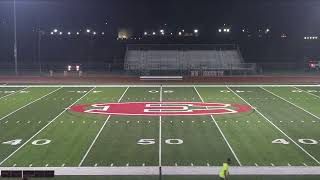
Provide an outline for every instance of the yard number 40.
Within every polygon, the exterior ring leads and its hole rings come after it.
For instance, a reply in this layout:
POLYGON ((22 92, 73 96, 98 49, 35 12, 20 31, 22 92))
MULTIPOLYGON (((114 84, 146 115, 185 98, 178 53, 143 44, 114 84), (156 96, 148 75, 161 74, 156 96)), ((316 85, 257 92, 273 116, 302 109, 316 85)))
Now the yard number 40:
MULTIPOLYGON (((31 143, 33 145, 41 146, 42 145, 46 145, 50 143, 51 141, 52 140, 44 139, 38 139, 40 140, 36 140, 31 143)), ((5 141, 7 142, 2 142, 2 144, 15 146, 21 144, 23 140, 21 139, 14 139, 16 140, 5 141)))
MULTIPOLYGON (((320 143, 316 140, 312 139, 298 139, 298 142, 302 144, 311 145, 319 144, 320 143)), ((282 144, 286 145, 290 144, 290 142, 284 139, 276 139, 271 142, 274 144, 282 144)))

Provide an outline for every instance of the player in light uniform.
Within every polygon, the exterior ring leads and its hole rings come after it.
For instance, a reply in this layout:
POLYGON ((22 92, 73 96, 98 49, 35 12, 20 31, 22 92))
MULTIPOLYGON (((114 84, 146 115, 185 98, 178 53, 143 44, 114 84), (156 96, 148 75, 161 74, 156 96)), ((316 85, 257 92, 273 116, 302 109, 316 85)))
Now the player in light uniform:
POLYGON ((228 158, 226 163, 223 163, 223 165, 220 171, 219 176, 221 180, 228 180, 229 174, 229 165, 231 164, 231 160, 232 159, 228 158))

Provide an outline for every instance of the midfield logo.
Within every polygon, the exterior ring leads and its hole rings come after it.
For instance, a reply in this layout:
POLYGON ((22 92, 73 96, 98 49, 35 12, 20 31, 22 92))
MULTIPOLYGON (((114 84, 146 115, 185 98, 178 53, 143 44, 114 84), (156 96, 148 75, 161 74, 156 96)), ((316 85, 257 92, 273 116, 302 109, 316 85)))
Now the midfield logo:
POLYGON ((105 103, 87 104, 77 105, 70 108, 70 111, 74 112, 94 114, 109 115, 114 115, 137 116, 181 116, 204 115, 216 115, 231 114, 249 112, 253 109, 249 105, 236 104, 213 103, 191 102, 127 102, 125 103, 105 103))

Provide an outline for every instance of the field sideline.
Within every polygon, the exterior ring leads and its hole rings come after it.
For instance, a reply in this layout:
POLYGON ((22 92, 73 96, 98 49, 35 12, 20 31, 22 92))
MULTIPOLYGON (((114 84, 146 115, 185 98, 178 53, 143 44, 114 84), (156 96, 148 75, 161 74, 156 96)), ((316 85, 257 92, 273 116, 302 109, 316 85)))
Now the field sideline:
POLYGON ((141 170, 151 169, 151 173, 146 175, 157 175, 159 166, 164 167, 164 173, 172 174, 188 175, 187 171, 199 175, 217 174, 217 167, 228 158, 233 158, 234 174, 270 174, 267 169, 271 169, 272 174, 299 174, 301 169, 308 174, 320 174, 320 138, 319 134, 320 124, 320 85, 173 85, 98 85, 94 86, 86 85, 7 85, 0 88, 0 169, 35 168, 62 169, 66 172, 60 175, 67 175, 78 167, 88 168, 88 175, 92 175, 89 168, 102 168, 112 175, 122 174, 133 175, 144 175, 141 170), (78 111, 83 105, 99 112, 90 113, 78 111), (112 104, 127 108, 123 113, 119 108, 110 114, 112 109, 112 104), (139 106, 149 107, 141 112, 139 106), (124 171, 114 171, 118 168, 128 169, 124 171), (208 112, 217 114, 204 114, 208 112))

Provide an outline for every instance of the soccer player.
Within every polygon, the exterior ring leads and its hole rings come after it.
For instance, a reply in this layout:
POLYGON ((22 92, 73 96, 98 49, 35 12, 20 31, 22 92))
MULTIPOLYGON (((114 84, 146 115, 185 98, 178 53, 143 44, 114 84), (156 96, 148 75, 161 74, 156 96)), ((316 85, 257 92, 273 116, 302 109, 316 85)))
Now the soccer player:
POLYGON ((228 158, 226 163, 223 163, 223 166, 220 171, 219 176, 221 180, 228 180, 229 174, 229 165, 231 165, 231 160, 232 159, 228 158))

